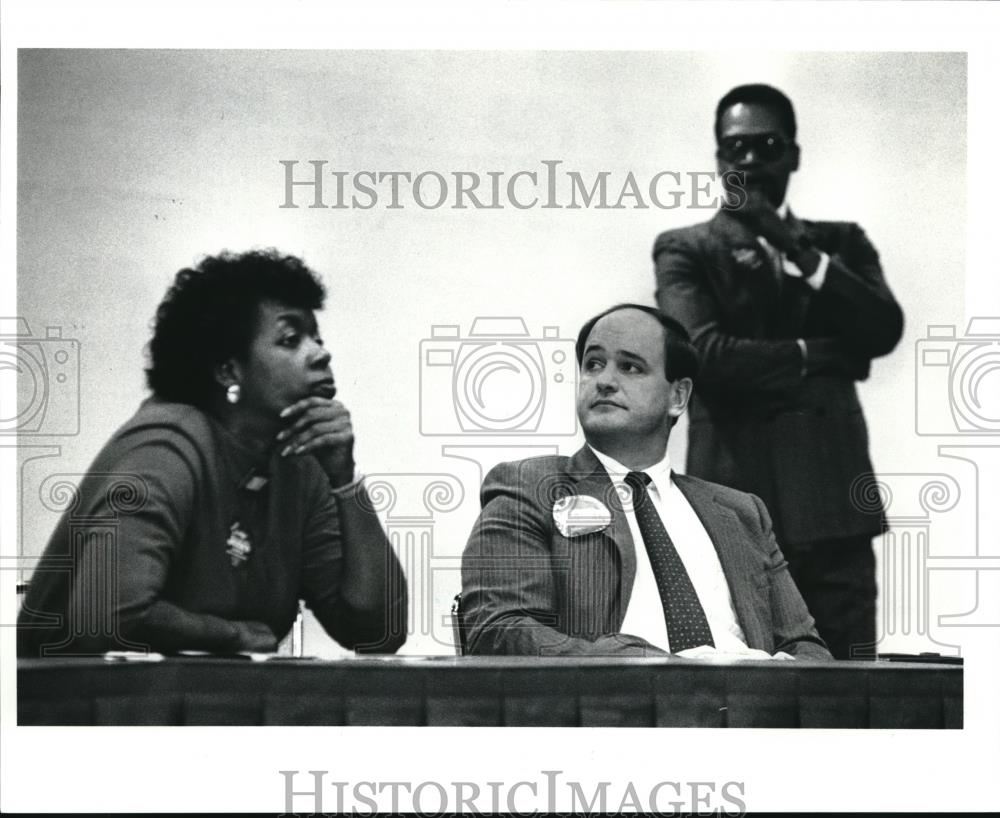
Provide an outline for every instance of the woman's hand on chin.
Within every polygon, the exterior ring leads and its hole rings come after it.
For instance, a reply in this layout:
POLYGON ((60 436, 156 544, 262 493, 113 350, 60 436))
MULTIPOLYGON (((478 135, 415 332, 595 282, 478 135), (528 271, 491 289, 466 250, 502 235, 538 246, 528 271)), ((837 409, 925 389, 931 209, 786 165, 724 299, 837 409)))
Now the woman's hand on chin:
POLYGON ((353 457, 354 434, 349 411, 340 401, 311 395, 295 403, 283 410, 280 416, 289 424, 277 437, 283 457, 310 455, 316 458, 326 474, 333 488, 338 488, 351 483, 354 478, 355 463, 353 457))

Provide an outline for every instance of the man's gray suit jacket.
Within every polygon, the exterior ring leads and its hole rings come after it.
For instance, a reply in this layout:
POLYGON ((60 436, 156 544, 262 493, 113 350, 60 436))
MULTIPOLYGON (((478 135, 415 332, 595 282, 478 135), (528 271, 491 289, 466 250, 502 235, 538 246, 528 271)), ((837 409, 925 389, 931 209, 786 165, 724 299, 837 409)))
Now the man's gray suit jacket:
MULTIPOLYGON (((636 575, 636 548, 613 483, 592 451, 586 446, 572 457, 550 456, 500 464, 487 475, 481 492, 482 510, 462 557, 463 606, 469 653, 489 655, 662 655, 662 651, 639 637, 620 633, 636 575), (602 531, 568 537, 561 534, 553 519, 553 503, 567 495, 588 495, 601 501, 611 511, 611 523, 602 531)), ((782 650, 799 658, 826 659, 831 658, 794 583, 773 534, 768 511, 757 497, 691 477, 674 475, 675 481, 701 520, 718 553, 739 622, 749 646, 772 653, 782 650)))

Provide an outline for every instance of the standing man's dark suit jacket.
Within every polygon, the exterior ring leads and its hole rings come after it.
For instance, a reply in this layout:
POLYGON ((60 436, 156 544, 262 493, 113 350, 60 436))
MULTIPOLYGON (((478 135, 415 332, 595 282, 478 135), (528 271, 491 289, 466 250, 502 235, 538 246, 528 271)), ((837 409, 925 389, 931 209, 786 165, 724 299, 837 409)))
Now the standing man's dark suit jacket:
POLYGON ((759 495, 773 516, 778 539, 783 544, 880 534, 884 525, 883 509, 873 485, 864 476, 871 474, 867 430, 854 382, 868 377, 871 359, 891 352, 902 334, 903 314, 883 278, 877 253, 858 225, 850 223, 804 222, 811 242, 831 257, 824 284, 818 292, 801 280, 777 274, 769 257, 751 231, 725 210, 708 222, 660 234, 654 245, 658 304, 665 313, 679 320, 689 331, 702 357, 700 376, 690 409, 688 473, 759 495), (804 361, 798 339, 804 339, 808 351, 804 361))
MULTIPOLYGON (((549 456, 498 465, 488 474, 482 488, 482 511, 463 554, 463 603, 470 653, 528 655, 649 655, 663 653, 641 638, 620 633, 636 574, 636 547, 610 478, 591 450, 585 447, 572 458, 549 456), (560 496, 588 495, 601 501, 612 512, 611 524, 601 531, 572 537, 563 536, 554 522, 552 506, 560 496)), ((701 520, 717 550, 738 618, 750 647, 773 653, 781 650, 801 658, 830 659, 828 653, 793 582, 774 538, 767 510, 757 497, 678 474, 673 477, 701 520)))

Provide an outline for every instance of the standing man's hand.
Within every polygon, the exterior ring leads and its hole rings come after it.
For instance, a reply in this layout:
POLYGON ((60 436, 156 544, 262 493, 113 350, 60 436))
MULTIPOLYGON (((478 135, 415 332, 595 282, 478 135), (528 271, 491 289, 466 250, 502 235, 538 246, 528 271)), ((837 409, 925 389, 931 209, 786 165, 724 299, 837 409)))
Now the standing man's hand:
POLYGON ((783 253, 793 254, 800 248, 802 241, 806 238, 804 225, 790 214, 787 220, 783 220, 760 189, 751 187, 747 189, 747 198, 743 207, 734 212, 749 228, 783 253))

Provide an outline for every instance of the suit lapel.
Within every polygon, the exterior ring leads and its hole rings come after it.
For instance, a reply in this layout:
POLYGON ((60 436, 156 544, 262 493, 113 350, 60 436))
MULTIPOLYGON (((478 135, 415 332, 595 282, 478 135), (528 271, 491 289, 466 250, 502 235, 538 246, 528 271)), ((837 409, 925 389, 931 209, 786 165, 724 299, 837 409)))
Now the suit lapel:
POLYGON ((636 575, 636 559, 635 546, 621 502, 611 480, 603 466, 588 446, 584 446, 570 459, 567 474, 576 484, 577 493, 594 497, 601 501, 611 512, 611 525, 602 533, 613 542, 617 550, 622 568, 620 618, 627 611, 636 575))
POLYGON ((761 633, 762 626, 753 604, 757 591, 752 585, 757 570, 748 559, 749 551, 745 543, 745 529, 733 510, 727 505, 719 501, 711 484, 693 480, 684 475, 674 474, 675 483, 696 513, 714 545, 729 588, 731 597, 739 623, 749 646, 757 647, 768 643, 761 633))

